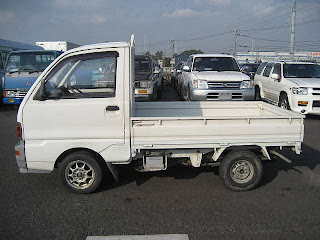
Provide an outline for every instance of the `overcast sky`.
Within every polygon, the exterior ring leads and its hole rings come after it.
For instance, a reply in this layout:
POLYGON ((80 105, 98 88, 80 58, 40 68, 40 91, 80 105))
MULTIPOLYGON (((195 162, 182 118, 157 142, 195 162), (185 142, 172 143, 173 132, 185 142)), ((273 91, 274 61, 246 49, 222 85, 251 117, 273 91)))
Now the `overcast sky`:
MULTIPOLYGON (((176 40, 177 51, 180 52, 186 49, 200 49, 206 52, 232 52, 234 44, 234 30, 239 28, 238 51, 260 50, 289 51, 290 20, 292 0, 170 0, 57 0, 2 0, 0 6, 0 38, 10 40, 34 44, 37 41, 68 41, 80 44, 85 44, 109 41, 129 41, 130 34, 134 33, 136 37, 137 52, 142 52, 145 48, 153 53, 158 50, 164 50, 167 56, 173 53, 170 47, 170 40, 176 40)), ((309 50, 320 51, 320 0, 297 0, 296 48, 300 50, 309 50)))

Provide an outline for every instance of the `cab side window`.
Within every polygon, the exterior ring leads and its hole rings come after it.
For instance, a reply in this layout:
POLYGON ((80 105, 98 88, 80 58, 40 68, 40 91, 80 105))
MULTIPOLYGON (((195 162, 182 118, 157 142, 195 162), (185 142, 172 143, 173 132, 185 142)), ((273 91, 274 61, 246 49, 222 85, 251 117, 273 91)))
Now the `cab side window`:
POLYGON ((80 56, 72 57, 61 62, 54 73, 50 73, 45 83, 45 90, 47 98, 106 98, 115 97, 116 83, 116 76, 117 54, 116 52, 108 52, 104 53, 87 54, 80 56))
POLYGON ((269 77, 271 70, 273 66, 274 65, 270 63, 268 64, 267 65, 263 73, 264 78, 265 77, 269 77))

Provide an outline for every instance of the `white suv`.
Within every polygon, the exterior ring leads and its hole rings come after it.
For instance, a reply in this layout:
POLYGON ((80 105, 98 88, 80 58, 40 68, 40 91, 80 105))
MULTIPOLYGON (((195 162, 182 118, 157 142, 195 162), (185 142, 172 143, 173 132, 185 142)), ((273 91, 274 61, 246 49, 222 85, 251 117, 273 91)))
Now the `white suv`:
POLYGON ((255 100, 260 100, 262 99, 277 105, 280 107, 304 114, 315 114, 320 115, 320 66, 314 63, 302 62, 286 62, 282 61, 280 62, 264 62, 259 67, 254 78, 255 92, 255 100))

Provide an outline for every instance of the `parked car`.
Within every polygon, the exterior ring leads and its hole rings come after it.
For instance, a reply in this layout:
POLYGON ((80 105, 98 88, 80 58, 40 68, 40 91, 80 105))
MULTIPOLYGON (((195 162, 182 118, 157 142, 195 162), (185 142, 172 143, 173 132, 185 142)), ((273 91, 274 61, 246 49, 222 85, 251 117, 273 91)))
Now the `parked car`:
POLYGON ((159 89, 158 91, 159 85, 159 74, 158 70, 155 70, 155 67, 153 59, 149 56, 137 55, 135 57, 135 84, 134 82, 135 90, 135 97, 137 101, 154 101, 158 99, 159 89))
POLYGON ((182 72, 182 67, 183 67, 185 63, 186 62, 182 61, 180 62, 174 67, 173 72, 172 72, 170 77, 171 79, 171 86, 177 90, 180 90, 180 87, 178 82, 182 72))
POLYGON ((282 61, 280 62, 264 62, 259 67, 254 78, 255 92, 255 99, 258 100, 262 99, 286 109, 290 109, 303 114, 315 114, 320 115, 320 66, 314 63, 302 62, 288 62, 282 61))
POLYGON ((181 79, 181 95, 184 100, 193 100, 197 101, 212 100, 254 100, 254 90, 252 82, 248 76, 240 71, 239 66, 235 58, 232 56, 224 54, 197 54, 190 56, 186 64, 183 68, 181 79))
POLYGON ((244 63, 246 64, 241 64, 240 67, 241 72, 242 72, 246 74, 251 78, 249 79, 254 79, 254 76, 260 64, 256 63, 244 63))

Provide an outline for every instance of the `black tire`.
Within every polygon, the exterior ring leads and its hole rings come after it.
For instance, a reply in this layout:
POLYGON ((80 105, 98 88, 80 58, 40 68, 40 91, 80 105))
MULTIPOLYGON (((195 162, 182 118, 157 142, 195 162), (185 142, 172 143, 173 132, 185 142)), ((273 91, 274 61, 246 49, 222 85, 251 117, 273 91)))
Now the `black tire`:
POLYGON ((279 107, 284 109, 291 110, 287 95, 285 94, 283 94, 280 96, 279 107))
POLYGON ((93 155, 85 151, 81 151, 70 154, 64 158, 59 168, 59 174, 62 181, 65 186, 70 190, 75 193, 82 194, 86 194, 91 193, 97 189, 102 181, 103 173, 101 165, 98 162, 93 155))
POLYGON ((252 189, 256 187, 259 183, 262 177, 263 173, 263 168, 262 163, 260 159, 257 155, 252 152, 248 150, 234 150, 226 155, 221 162, 219 169, 219 174, 224 184, 230 189, 234 191, 247 191, 252 189))
POLYGON ((261 96, 260 89, 261 88, 257 87, 255 89, 255 96, 254 97, 255 101, 261 101, 261 96))
POLYGON ((191 101, 190 93, 190 89, 188 86, 187 91, 186 101, 191 101))

